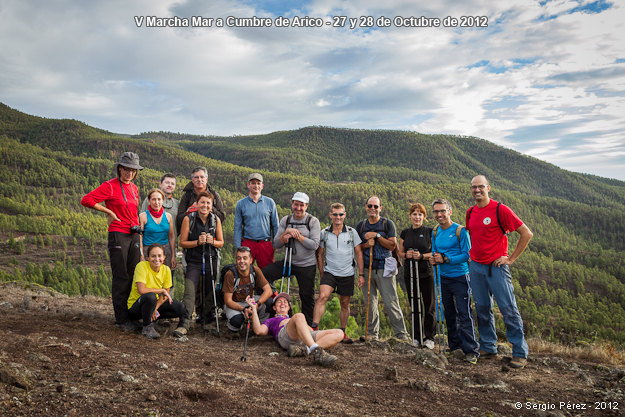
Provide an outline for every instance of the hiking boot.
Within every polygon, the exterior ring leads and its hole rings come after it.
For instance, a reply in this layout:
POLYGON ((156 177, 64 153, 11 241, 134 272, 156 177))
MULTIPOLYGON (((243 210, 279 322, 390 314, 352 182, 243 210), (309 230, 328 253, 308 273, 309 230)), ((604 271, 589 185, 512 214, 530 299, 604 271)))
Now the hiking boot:
POLYGON ((290 344, 287 350, 287 356, 290 357, 297 357, 306 356, 307 354, 307 349, 303 346, 299 344, 290 344))
POLYGON ((154 323, 150 323, 149 325, 143 327, 142 334, 147 337, 151 339, 156 339, 160 337, 160 334, 155 330, 154 323))
POLYGON ((434 341, 430 339, 426 339, 422 345, 431 350, 434 349, 435 345, 434 341))
POLYGON ((179 338, 186 335, 188 332, 186 328, 182 326, 180 326, 173 331, 173 336, 179 338))
POLYGON ((229 330, 228 331, 225 335, 226 338, 230 340, 236 340, 240 338, 240 336, 239 331, 235 331, 229 330))
POLYGON ((353 340, 349 337, 348 337, 346 333, 344 333, 344 337, 342 341, 341 342, 345 344, 352 344, 353 342, 353 340))
POLYGON ((481 349, 479 349, 479 357, 483 359, 492 359, 497 357, 498 355, 499 354, 495 352, 495 353, 485 351, 481 349))
POLYGON ((409 336, 405 334, 401 334, 403 335, 397 336, 397 338, 398 340, 406 342, 410 342, 411 340, 409 336))
POLYGON ((140 326, 137 321, 132 321, 128 320, 117 325, 122 331, 127 332, 133 332, 137 331, 140 327, 140 326))
POLYGON ((326 352, 320 347, 316 347, 313 353, 314 363, 326 367, 331 366, 337 359, 337 357, 326 352))
POLYGON ((474 365, 477 364, 478 358, 477 354, 473 353, 474 352, 470 352, 465 355, 464 361, 474 365))
POLYGON ((372 341, 376 341, 378 340, 378 336, 374 335, 368 335, 367 337, 363 336, 360 336, 360 341, 364 342, 365 340, 370 342, 372 341))
POLYGON ((521 369, 525 367, 527 363, 527 359, 526 358, 518 357, 513 357, 511 361, 508 364, 509 367, 516 369, 521 369))

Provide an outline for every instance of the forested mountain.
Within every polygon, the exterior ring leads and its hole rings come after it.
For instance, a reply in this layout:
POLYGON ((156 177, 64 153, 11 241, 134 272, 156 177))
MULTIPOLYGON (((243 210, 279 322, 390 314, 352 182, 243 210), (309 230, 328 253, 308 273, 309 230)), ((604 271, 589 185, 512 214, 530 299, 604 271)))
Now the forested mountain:
MULTIPOLYGON (((526 222, 535 235, 528 249, 513 267, 518 299, 528 335, 541 335, 566 342, 606 340, 625 347, 625 182, 573 173, 478 138, 420 134, 412 132, 360 130, 311 127, 256 136, 208 137, 159 132, 130 136, 114 134, 71 120, 54 120, 27 115, 0 104, 0 170, 3 180, 0 186, 0 231, 6 243, 3 250, 17 261, 0 264, 0 280, 14 279, 15 274, 69 291, 105 293, 108 265, 104 251, 96 250, 106 239, 105 217, 79 206, 81 196, 112 176, 112 165, 123 151, 137 151, 145 168, 136 181, 143 195, 168 170, 178 175, 178 196, 194 166, 203 165, 209 168, 209 180, 223 196, 228 214, 224 227, 227 243, 223 254, 227 260, 231 253, 234 204, 246 194, 245 177, 255 169, 265 176, 265 194, 275 198, 281 215, 286 214, 294 191, 306 191, 311 197, 310 211, 327 224, 328 205, 339 200, 347 206, 349 225, 364 217, 364 202, 370 194, 380 195, 384 209, 382 214, 396 221, 399 230, 408 226, 407 210, 410 202, 428 203, 439 197, 450 199, 454 207, 453 219, 464 224, 464 213, 472 203, 468 182, 475 174, 487 174, 493 188, 492 197, 507 204, 526 222), (85 240, 85 258, 98 257, 99 267, 86 268, 64 259, 59 248, 57 264, 23 263, 18 260, 24 244, 45 246, 45 237, 50 234, 85 240), (28 233, 26 243, 14 239, 28 233)), ((510 245, 517 243, 514 233, 510 245)))

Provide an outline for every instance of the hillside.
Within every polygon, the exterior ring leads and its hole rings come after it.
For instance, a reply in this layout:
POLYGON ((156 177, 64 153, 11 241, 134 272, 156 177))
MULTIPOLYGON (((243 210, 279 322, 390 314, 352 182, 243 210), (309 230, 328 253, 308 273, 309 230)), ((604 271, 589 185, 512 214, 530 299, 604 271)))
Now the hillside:
POLYGON ((162 337, 154 342, 138 334, 126 334, 111 326, 112 310, 109 300, 95 297, 69 297, 41 287, 0 283, 0 313, 8 324, 0 341, 0 406, 6 416, 79 416, 96 415, 141 416, 270 415, 291 416, 314 415, 350 416, 536 416, 623 416, 625 368, 534 351, 525 370, 514 371, 495 358, 472 366, 453 356, 448 358, 433 351, 416 349, 400 342, 356 343, 352 345, 339 345, 332 350, 339 357, 332 369, 314 366, 309 358, 288 358, 270 337, 250 337, 245 363, 241 361, 243 339, 228 340, 193 329, 187 338, 175 340, 170 335, 171 327, 161 327, 162 337))
MULTIPOLYGON (((253 169, 262 171, 266 184, 264 193, 276 199, 281 216, 286 214, 294 191, 306 191, 311 197, 310 211, 326 223, 329 204, 339 200, 346 205, 349 225, 364 217, 363 202, 372 194, 380 195, 384 208, 383 214, 396 222, 399 231, 409 225, 406 211, 411 201, 429 202, 441 196, 449 199, 454 205, 453 219, 464 224, 464 213, 471 203, 469 180, 475 174, 484 173, 490 177, 494 198, 511 206, 534 232, 535 238, 514 267, 515 288, 528 336, 538 336, 572 345, 596 343, 625 348, 625 182, 570 172, 477 138, 417 134, 412 132, 370 131, 313 127, 256 136, 204 137, 158 132, 129 137, 103 131, 74 120, 47 119, 24 114, 0 103, 0 171, 4 180, 0 185, 0 247, 4 256, 0 264, 0 281, 22 279, 48 285, 66 293, 107 295, 111 275, 105 248, 106 224, 104 217, 80 206, 80 197, 112 176, 112 166, 122 151, 137 151, 145 168, 136 180, 143 197, 148 189, 156 185, 163 172, 172 171, 178 176, 178 197, 192 168, 201 164, 209 168, 209 181, 218 188, 226 204, 224 263, 231 259, 234 204, 247 193, 244 179, 253 169)), ((175 279, 181 284, 182 276, 178 269, 175 279)), ((503 321, 497 320, 498 330, 503 331, 503 321)))

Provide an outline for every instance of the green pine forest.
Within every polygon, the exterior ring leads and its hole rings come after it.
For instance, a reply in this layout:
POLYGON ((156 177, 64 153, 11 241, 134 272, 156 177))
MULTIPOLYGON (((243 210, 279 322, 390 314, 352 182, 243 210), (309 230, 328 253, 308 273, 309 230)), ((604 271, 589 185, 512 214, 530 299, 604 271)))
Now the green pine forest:
MULTIPOLYGON (((135 181, 144 197, 165 172, 173 172, 179 180, 175 196, 179 197, 193 167, 207 166, 210 184, 218 189, 225 202, 227 214, 224 229, 227 243, 222 252, 223 262, 231 262, 235 202, 247 194, 245 179, 251 171, 260 171, 265 179, 264 193, 277 201, 280 216, 290 213, 290 198, 295 191, 304 191, 312 198, 308 211, 328 225, 328 205, 336 201, 345 204, 350 226, 365 217, 364 202, 373 193, 382 199, 383 215, 395 221, 398 232, 409 226, 407 211, 410 203, 421 202, 428 208, 434 198, 447 198, 453 203, 453 220, 464 225, 464 214, 472 202, 469 185, 473 175, 486 174, 492 186, 491 197, 510 206, 535 234, 527 250, 513 266, 514 286, 528 337, 538 336, 565 344, 607 343, 625 350, 625 182, 568 171, 475 137, 418 134, 404 131, 342 129, 316 126, 261 135, 224 137, 151 132, 133 136, 116 134, 89 126, 74 120, 49 119, 28 115, 0 103, 0 230, 1 240, 0 281, 25 280, 48 286, 71 295, 110 296, 110 269, 106 252, 106 217, 80 205, 80 197, 114 175, 112 167, 124 150, 139 153, 144 168, 135 181)), ((348 331, 356 335, 362 331, 363 302, 356 297, 348 331)), ((334 298, 321 326, 336 325, 338 303, 334 298)), ((182 296, 182 275, 179 267, 176 273, 176 297, 182 296)), ((390 336, 389 324, 382 322, 382 335, 390 336)), ((505 341, 503 321, 498 317, 497 325, 505 341)), ((511 249, 516 243, 517 234, 511 234, 511 249)), ((434 225, 434 220, 429 216, 427 224, 434 225)))

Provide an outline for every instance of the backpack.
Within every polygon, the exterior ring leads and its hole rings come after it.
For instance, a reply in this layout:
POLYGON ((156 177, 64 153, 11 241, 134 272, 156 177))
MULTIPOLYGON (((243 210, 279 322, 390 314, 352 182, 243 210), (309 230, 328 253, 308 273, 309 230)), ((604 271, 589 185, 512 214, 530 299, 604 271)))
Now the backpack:
MULTIPOLYGON (((456 228, 455 234, 458 240, 459 245, 460 244, 461 238, 460 239, 462 229, 466 228, 465 227, 461 225, 457 225, 459 226, 456 228)), ((437 232, 440 226, 440 225, 437 224, 433 229, 432 232, 433 240, 436 238, 437 232)), ((467 231, 468 233, 468 228, 467 231)))
MULTIPOLYGON (((322 241, 324 245, 324 265, 328 264, 327 263, 325 257, 327 256, 327 252, 326 248, 328 236, 332 231, 332 225, 327 228, 322 230, 321 233, 320 241, 322 241)), ((345 226, 350 235, 352 242, 352 263, 356 268, 355 245, 355 241, 354 236, 355 229, 348 226, 345 226)), ((317 251, 322 247, 320 245, 317 251)), ((355 274, 358 272, 355 268, 355 274)), ((321 270, 320 273, 324 273, 321 270)))
POLYGON ((311 230, 310 227, 310 223, 313 217, 312 215, 308 215, 306 219, 305 223, 296 223, 292 222, 293 215, 292 214, 287 216, 285 228, 288 228, 289 225, 294 226, 305 225, 309 232, 311 230))
MULTIPOLYGON (((503 235, 508 236, 509 234, 503 227, 500 220, 499 212, 499 208, 502 203, 501 202, 497 202, 496 211, 496 216, 498 225, 501 230, 503 234, 503 235)), ((469 210, 469 211, 466 218, 467 231, 469 231, 468 227, 471 214, 475 206, 472 206, 469 210)))
MULTIPOLYGON (((215 286, 216 298, 216 302, 218 307, 223 309, 225 304, 223 289, 223 283, 225 275, 228 271, 232 271, 234 275, 234 283, 233 292, 236 292, 239 286, 240 278, 236 269, 236 264, 232 263, 224 266, 221 270, 217 281, 215 286)), ((250 265, 250 277, 252 288, 255 284, 254 272, 253 265, 250 265)))
MULTIPOLYGON (((391 255, 396 259, 398 266, 402 266, 403 262, 402 258, 399 255, 398 248, 397 245, 393 251, 391 251, 391 255)), ((382 223, 383 231, 387 234, 389 233, 388 228, 388 223, 387 218, 380 216, 382 221, 382 223)), ((362 240, 362 236, 364 232, 365 222, 369 221, 366 219, 360 223, 360 227, 358 231, 359 235, 362 240)))
MULTIPOLYGON (((187 216, 189 219, 189 233, 194 229, 197 218, 197 211, 192 211, 187 216)), ((208 219, 208 228, 207 232, 212 228, 216 228, 216 215, 210 211, 208 219)), ((220 248, 218 248, 211 246, 217 253, 218 258, 220 255, 220 248)), ((184 248, 182 250, 184 259, 186 255, 188 249, 184 248)))

